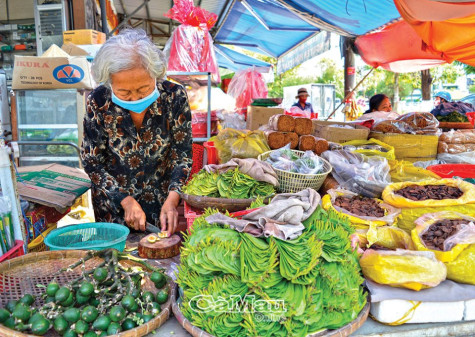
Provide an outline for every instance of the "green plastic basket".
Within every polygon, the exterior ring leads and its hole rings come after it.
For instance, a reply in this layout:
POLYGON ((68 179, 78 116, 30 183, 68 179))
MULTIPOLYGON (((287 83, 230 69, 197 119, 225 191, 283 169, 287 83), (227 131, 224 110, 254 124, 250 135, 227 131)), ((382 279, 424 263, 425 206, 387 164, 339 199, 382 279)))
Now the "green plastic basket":
POLYGON ((114 248, 120 251, 125 250, 126 239, 130 231, 127 227, 119 224, 109 223, 85 223, 83 224, 73 225, 55 229, 45 238, 45 244, 52 250, 72 250, 76 249, 91 250, 101 250, 109 248, 114 248))

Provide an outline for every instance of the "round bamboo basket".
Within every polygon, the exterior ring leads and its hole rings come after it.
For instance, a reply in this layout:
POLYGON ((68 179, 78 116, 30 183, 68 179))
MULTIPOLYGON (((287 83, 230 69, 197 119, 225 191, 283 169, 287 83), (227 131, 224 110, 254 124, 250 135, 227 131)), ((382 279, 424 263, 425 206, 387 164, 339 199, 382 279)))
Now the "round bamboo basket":
MULTIPOLYGON (((71 250, 69 251, 51 251, 36 253, 32 253, 8 260, 0 264, 0 307, 4 307, 9 300, 17 300, 27 293, 34 295, 41 295, 45 289, 35 286, 39 284, 47 285, 53 279, 52 275, 60 269, 68 266, 76 262, 87 255, 87 251, 77 250, 71 250)), ((166 286, 169 292, 169 297, 167 302, 161 305, 161 313, 148 322, 133 329, 122 332, 115 336, 126 337, 137 337, 144 336, 161 326, 170 316, 171 305, 175 302, 176 285, 170 279, 166 286)), ((60 285, 65 285, 80 276, 81 272, 81 265, 70 271, 64 272, 56 276, 56 280, 60 285)), ((0 325, 0 336, 23 337, 34 337, 34 335, 19 332, 0 325)), ((85 264, 86 270, 91 269, 103 262, 101 258, 94 258, 89 260, 85 264)), ((157 290, 152 282, 148 278, 142 288, 143 289, 157 294, 157 290)), ((127 260, 119 262, 124 266, 137 266, 147 269, 136 262, 127 260)), ((45 336, 50 337, 58 337, 61 336, 51 329, 45 336)), ((41 306, 44 302, 38 297, 34 304, 36 306, 41 306)))
MULTIPOLYGON (((223 212, 227 211, 232 212, 240 211, 250 207, 252 203, 256 199, 234 199, 218 198, 203 196, 199 196, 184 194, 182 194, 182 199, 187 202, 191 206, 200 209, 211 208, 215 208, 223 212)), ((266 197, 263 202, 267 202, 272 198, 266 197)))
MULTIPOLYGON (((306 337, 342 337, 349 336, 363 325, 367 318, 370 310, 370 304, 368 301, 355 320, 344 326, 336 330, 325 330, 315 333, 309 335, 306 337)), ((185 318, 180 309, 179 301, 175 301, 172 305, 172 310, 174 315, 178 321, 180 325, 194 337, 216 337, 193 325, 189 320, 185 318)))

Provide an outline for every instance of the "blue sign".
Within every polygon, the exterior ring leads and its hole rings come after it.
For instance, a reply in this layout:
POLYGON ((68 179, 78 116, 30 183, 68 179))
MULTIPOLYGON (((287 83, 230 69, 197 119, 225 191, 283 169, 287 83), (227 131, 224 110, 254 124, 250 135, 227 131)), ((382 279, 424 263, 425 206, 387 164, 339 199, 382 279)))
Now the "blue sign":
POLYGON ((71 64, 65 64, 55 68, 53 71, 53 75, 56 80, 62 83, 67 84, 74 84, 80 82, 84 77, 84 71, 79 66, 71 64))

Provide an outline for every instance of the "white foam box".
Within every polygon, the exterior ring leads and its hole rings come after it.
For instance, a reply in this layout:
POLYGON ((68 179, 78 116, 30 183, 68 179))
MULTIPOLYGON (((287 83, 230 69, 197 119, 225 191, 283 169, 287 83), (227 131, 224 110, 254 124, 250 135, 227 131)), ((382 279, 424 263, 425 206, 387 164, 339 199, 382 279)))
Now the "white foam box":
MULTIPOLYGON (((386 323, 393 323, 397 322, 402 323, 426 323, 449 322, 460 321, 464 319, 465 301, 449 302, 422 302, 412 312, 411 310, 418 301, 396 300, 383 300, 385 301, 371 303, 371 313, 379 322, 386 323)), ((474 303, 471 314, 474 320, 475 318, 475 300, 474 303)))
POLYGON ((464 320, 468 320, 467 321, 471 320, 475 320, 475 299, 473 300, 471 300, 465 301, 465 307, 464 320))

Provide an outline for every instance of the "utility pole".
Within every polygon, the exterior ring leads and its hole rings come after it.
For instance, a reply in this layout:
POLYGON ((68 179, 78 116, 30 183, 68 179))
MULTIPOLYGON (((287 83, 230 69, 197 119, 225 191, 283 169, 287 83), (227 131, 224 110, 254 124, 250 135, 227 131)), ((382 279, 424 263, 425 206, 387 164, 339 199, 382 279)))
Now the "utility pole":
POLYGON ((398 111, 400 97, 399 99, 399 73, 394 73, 394 88, 393 90, 394 94, 393 111, 399 112, 398 111))
POLYGON ((344 86, 345 98, 355 86, 356 80, 355 57, 352 48, 353 43, 352 39, 348 38, 349 37, 344 37, 344 41, 343 45, 344 51, 344 86))

